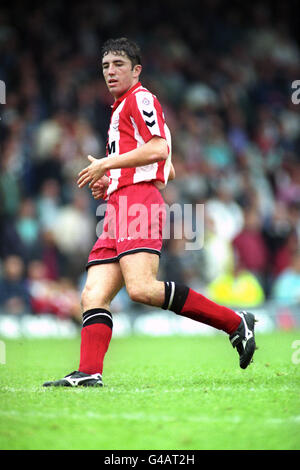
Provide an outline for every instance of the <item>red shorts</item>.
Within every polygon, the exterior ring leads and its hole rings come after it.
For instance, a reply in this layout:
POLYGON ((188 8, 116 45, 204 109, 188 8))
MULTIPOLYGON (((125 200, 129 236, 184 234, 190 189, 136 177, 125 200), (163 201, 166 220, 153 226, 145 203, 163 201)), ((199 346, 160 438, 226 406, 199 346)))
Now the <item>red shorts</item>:
POLYGON ((159 191, 153 183, 149 182, 143 182, 121 188, 112 193, 108 200, 104 219, 102 232, 90 253, 88 260, 87 267, 97 264, 116 262, 123 256, 138 252, 148 252, 160 255, 162 244, 162 232, 165 221, 166 214, 165 203, 159 191))

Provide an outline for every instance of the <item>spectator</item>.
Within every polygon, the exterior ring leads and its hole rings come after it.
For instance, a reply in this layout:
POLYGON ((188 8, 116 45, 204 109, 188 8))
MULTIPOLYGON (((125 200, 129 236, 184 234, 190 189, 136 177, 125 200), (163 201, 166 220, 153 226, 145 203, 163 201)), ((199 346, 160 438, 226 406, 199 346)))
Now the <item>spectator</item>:
POLYGON ((262 225, 258 211, 254 208, 247 208, 244 213, 245 218, 244 219, 245 223, 242 231, 233 239, 232 243, 235 253, 237 265, 239 269, 245 269, 253 274, 265 286, 265 280, 268 264, 268 251, 262 232, 262 225))
POLYGON ((222 182, 219 183, 214 196, 207 201, 205 205, 205 210, 206 214, 214 223, 216 234, 220 237, 230 241, 242 230, 244 223, 244 218, 243 211, 234 198, 234 189, 231 187, 229 182, 222 182))
POLYGON ((38 260, 34 260, 29 264, 28 271, 28 277, 27 281, 31 299, 32 309, 35 314, 52 314, 60 318, 70 318, 77 322, 79 322, 81 314, 79 294, 77 290, 70 280, 65 278, 60 278, 57 282, 47 278, 47 269, 44 263, 38 260))
POLYGON ((291 261, 288 267, 284 269, 281 273, 277 278, 274 283, 272 294, 272 298, 278 302, 283 303, 291 303, 300 304, 300 251, 297 251, 292 257, 291 261))
POLYGON ((59 212, 60 202, 60 187, 56 179, 48 179, 43 182, 41 188, 40 193, 37 199, 37 210, 39 222, 42 230, 52 230, 59 212))
POLYGON ((202 250, 203 254, 203 265, 202 270, 204 278, 208 284, 220 276, 233 272, 234 266, 234 253, 232 245, 230 241, 223 237, 218 236, 214 220, 209 217, 206 217, 205 222, 205 234, 204 245, 202 250))
POLYGON ((272 272, 274 279, 291 264, 292 259, 295 252, 299 247, 299 240, 297 234, 294 230, 291 230, 287 236, 285 240, 274 255, 272 266, 272 272))
POLYGON ((18 315, 26 313, 31 313, 31 308, 29 292, 24 277, 24 264, 22 259, 17 256, 10 256, 4 259, 3 268, 3 274, 0 280, 0 312, 9 314, 18 315))
POLYGON ((211 299, 218 303, 234 307, 246 308, 254 308, 260 306, 265 300, 264 290, 258 280, 250 271, 244 270, 239 270, 234 273, 227 273, 218 277, 208 285, 207 290, 211 299))
POLYGON ((68 276, 78 276, 81 272, 88 253, 96 236, 96 226, 95 219, 89 211, 90 200, 86 192, 75 191, 71 202, 59 208, 59 212, 54 224, 53 231, 55 242, 58 248, 68 261, 68 276))
POLYGON ((53 292, 52 285, 53 281, 47 277, 47 267, 42 261, 38 260, 33 260, 29 263, 28 268, 27 283, 29 292, 30 294, 32 309, 35 314, 49 313, 55 313, 52 305, 53 292))
POLYGON ((40 231, 39 223, 37 219, 36 213, 35 200, 28 198, 21 201, 18 217, 16 221, 16 230, 19 237, 26 250, 33 250, 37 243, 39 238, 39 229, 40 231))

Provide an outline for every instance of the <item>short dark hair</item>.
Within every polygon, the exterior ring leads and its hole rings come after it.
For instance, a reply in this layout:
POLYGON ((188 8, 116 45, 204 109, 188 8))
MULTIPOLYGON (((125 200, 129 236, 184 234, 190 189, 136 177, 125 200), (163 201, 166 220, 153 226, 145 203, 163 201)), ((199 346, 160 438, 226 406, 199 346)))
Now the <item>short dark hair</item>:
POLYGON ((102 58, 110 52, 115 53, 113 54, 127 55, 131 62, 133 67, 136 65, 141 65, 141 56, 140 47, 134 42, 125 37, 114 39, 110 39, 105 42, 102 47, 102 58))

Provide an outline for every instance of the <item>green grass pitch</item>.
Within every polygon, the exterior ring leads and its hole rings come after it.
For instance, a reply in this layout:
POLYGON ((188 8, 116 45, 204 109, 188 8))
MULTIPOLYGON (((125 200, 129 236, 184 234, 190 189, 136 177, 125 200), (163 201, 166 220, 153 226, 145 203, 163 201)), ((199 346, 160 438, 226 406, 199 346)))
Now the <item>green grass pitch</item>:
POLYGON ((238 356, 225 335, 183 337, 177 336, 156 338, 141 336, 113 339, 106 358, 103 378, 106 385, 102 388, 45 388, 41 386, 44 381, 59 378, 78 368, 79 347, 80 339, 32 339, 4 340, 6 351, 6 364, 0 364, 0 449, 49 449, 156 450, 249 449, 300 449, 300 362, 300 356, 293 347, 296 340, 300 340, 300 329, 287 332, 262 333, 257 335, 258 350, 253 363, 245 372, 238 367, 238 356))

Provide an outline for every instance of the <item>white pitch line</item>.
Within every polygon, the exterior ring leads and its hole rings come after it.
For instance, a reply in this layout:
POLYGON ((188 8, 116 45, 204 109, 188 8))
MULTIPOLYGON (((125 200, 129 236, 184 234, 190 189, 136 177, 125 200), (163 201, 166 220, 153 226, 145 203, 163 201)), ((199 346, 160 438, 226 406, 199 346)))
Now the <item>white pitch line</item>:
MULTIPOLYGON (((25 387, 20 387, 0 386, 0 392, 17 393, 50 393, 55 390, 64 390, 67 394, 69 389, 73 391, 70 393, 86 393, 90 391, 97 393, 122 394, 142 394, 146 393, 159 395, 160 394, 168 393, 173 394, 187 392, 185 393, 206 392, 240 392, 244 391, 256 393, 261 392, 265 393, 274 389, 270 386, 269 388, 265 385, 255 388, 253 387, 249 388, 245 385, 244 387, 216 386, 212 386, 202 385, 190 387, 190 386, 178 388, 178 387, 170 389, 161 389, 153 387, 127 389, 103 386, 103 388, 97 388, 97 389, 82 387, 45 387, 41 386, 25 387)), ((291 391, 295 392, 295 387, 284 386, 275 390, 279 392, 287 392, 291 391)))
MULTIPOLYGON (((174 422, 213 423, 226 422, 230 424, 238 424, 249 420, 238 415, 217 417, 208 415, 190 416, 181 417, 170 415, 156 415, 144 413, 111 413, 107 414, 103 413, 97 413, 90 411, 78 414, 69 412, 69 411, 60 410, 59 413, 34 411, 28 411, 22 412, 14 410, 0 410, 0 416, 7 417, 15 417, 23 419, 32 418, 42 418, 46 420, 52 419, 56 420, 62 416, 76 420, 89 419, 112 420, 119 420, 121 419, 130 421, 165 422, 173 423, 174 422)), ((291 423, 300 424, 300 415, 283 418, 272 418, 262 419, 265 425, 276 425, 291 423)))

